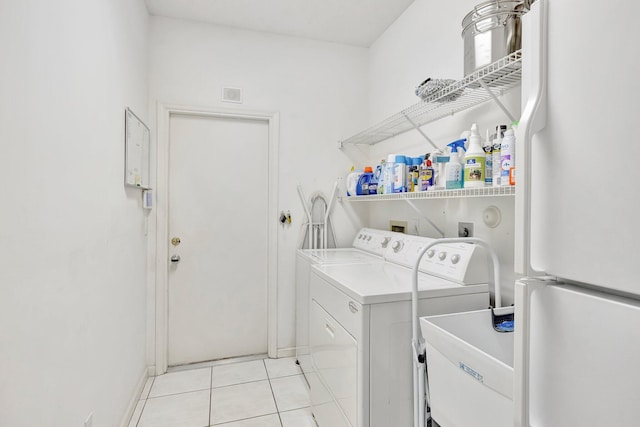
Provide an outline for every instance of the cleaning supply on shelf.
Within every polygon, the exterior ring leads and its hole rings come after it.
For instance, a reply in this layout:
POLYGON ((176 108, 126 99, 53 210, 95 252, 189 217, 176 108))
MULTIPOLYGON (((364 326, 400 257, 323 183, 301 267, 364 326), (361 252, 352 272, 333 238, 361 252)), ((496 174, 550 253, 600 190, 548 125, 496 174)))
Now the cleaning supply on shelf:
POLYGON ((459 140, 461 140, 464 142, 457 144, 458 150, 458 158, 461 165, 462 171, 461 177, 462 185, 464 189, 464 180, 465 160, 465 156, 469 143, 470 131, 463 131, 460 136, 459 140))
POLYGON ((481 139, 476 122, 471 127, 468 149, 465 154, 464 179, 464 188, 476 188, 485 186, 485 153, 482 147, 481 139))
POLYGON ((499 187, 501 184, 501 145, 502 139, 507 128, 507 125, 497 125, 496 128, 496 137, 493 142, 492 158, 493 168, 493 178, 492 187, 499 187))
POLYGON ((357 195, 356 190, 360 176, 364 172, 360 170, 356 171, 353 165, 350 172, 346 178, 346 182, 347 196, 353 196, 357 195))
POLYGON ((425 157, 421 156, 413 158, 413 163, 415 168, 414 175, 414 191, 417 192, 421 191, 420 182, 420 169, 425 160, 425 157))
POLYGON ((515 167, 515 137, 513 128, 509 128, 505 133, 501 145, 501 180, 500 182, 501 186, 505 186, 514 185, 510 183, 516 178, 509 179, 513 174, 511 169, 515 167))
POLYGON ((495 133, 491 136, 489 135, 489 131, 487 128, 486 134, 486 138, 483 147, 485 154, 485 186, 492 186, 493 180, 493 152, 492 154, 493 146, 493 142, 492 142, 495 138, 495 133))
POLYGON ((369 195, 369 187, 371 180, 374 176, 373 171, 371 166, 365 166, 364 171, 359 177, 357 182, 356 189, 356 195, 369 195))
POLYGON ((395 193, 399 193, 406 192, 406 180, 407 176, 406 159, 405 155, 395 155, 393 178, 394 178, 392 192, 395 193))
POLYGON ((464 147, 465 139, 460 139, 449 144, 450 150, 449 162, 446 163, 445 169, 446 189, 458 189, 463 188, 463 184, 462 180, 463 172, 462 166, 460 163, 458 151, 461 145, 464 147))
POLYGON ((383 163, 377 165, 372 177, 369 183, 369 195, 381 194, 378 191, 378 185, 379 185, 382 174, 382 167, 384 163, 383 159, 383 163))
POLYGON ((423 162, 419 167, 419 171, 418 188, 416 191, 426 191, 430 188, 434 186, 435 182, 435 172, 432 166, 432 162, 429 157, 430 157, 430 153, 427 153, 423 162))
POLYGON ((393 189, 395 177, 395 166, 396 154, 390 154, 387 156, 387 160, 385 164, 384 175, 384 187, 383 194, 391 194, 394 192, 393 189))
POLYGON ((450 159, 449 155, 445 155, 440 149, 435 150, 431 153, 431 157, 434 167, 433 190, 440 190, 445 189, 446 185, 446 181, 445 168, 450 159))

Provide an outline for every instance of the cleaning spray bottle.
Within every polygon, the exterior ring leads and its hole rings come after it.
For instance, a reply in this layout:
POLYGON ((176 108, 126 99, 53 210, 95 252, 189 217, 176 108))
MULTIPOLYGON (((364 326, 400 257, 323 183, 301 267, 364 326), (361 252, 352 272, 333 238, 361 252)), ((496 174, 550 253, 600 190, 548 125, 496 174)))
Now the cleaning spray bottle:
POLYGON ((469 143, 469 147, 465 155, 464 184, 464 188, 476 188, 485 186, 485 153, 482 147, 480 134, 476 123, 474 123, 471 128, 471 133, 469 143))
POLYGON ((458 149, 464 149, 465 139, 460 139, 449 144, 450 151, 449 162, 446 163, 445 168, 446 189, 458 189, 463 188, 463 172, 458 153, 458 149))

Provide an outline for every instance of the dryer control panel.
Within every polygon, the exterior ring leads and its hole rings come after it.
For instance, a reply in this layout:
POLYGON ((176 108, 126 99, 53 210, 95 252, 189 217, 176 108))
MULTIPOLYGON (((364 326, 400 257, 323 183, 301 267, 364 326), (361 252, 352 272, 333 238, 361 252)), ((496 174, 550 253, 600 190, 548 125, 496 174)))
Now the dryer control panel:
POLYGON ((353 247, 359 249, 381 256, 382 257, 394 238, 396 239, 405 235, 401 233, 375 229, 363 228, 356 235, 353 242, 353 247))
MULTIPOLYGON (((419 271, 450 280, 460 284, 479 284, 488 282, 489 261, 484 250, 480 247, 472 244, 460 243, 453 244, 439 244, 429 248, 420 261, 419 271)), ((428 244, 438 239, 408 235, 393 236, 384 254, 386 260, 409 268, 413 268, 421 251, 428 244)))

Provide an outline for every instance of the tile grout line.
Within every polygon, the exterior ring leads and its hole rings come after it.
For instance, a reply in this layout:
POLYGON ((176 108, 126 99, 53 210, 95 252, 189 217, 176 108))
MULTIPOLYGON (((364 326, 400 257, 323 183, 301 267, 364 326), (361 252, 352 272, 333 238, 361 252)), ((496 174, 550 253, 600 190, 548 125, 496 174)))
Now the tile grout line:
POLYGON ((186 394, 193 393, 210 390, 210 388, 206 388, 204 389, 200 389, 192 390, 177 392, 169 394, 151 397, 145 400, 157 399, 173 396, 183 395, 186 394))
POLYGON ((276 409, 279 422, 281 427, 283 427, 283 424, 278 405, 272 385, 271 380, 271 376, 270 378, 269 372, 266 365, 265 359, 263 359, 263 362, 269 383, 269 385, 272 395, 276 409))

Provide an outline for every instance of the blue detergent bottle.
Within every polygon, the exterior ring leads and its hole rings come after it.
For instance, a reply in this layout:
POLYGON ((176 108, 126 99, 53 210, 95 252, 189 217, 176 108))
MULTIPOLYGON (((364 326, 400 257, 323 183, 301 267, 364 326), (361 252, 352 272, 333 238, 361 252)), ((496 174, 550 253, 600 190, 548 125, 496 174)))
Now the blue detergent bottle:
POLYGON ((374 176, 371 165, 364 168, 364 173, 359 177, 358 182, 356 186, 356 195, 370 195, 369 188, 371 180, 374 176))

